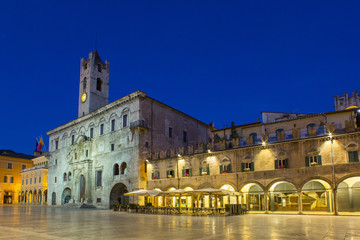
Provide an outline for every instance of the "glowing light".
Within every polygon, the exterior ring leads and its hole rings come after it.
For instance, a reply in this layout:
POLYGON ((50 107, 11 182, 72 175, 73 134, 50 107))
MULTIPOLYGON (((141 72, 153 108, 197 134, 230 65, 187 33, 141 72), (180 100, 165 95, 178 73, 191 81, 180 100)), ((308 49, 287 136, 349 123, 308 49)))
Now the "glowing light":
POLYGON ((178 153, 178 157, 181 157, 180 153, 179 155, 178 153))
POLYGON ((211 150, 209 148, 208 153, 211 153, 211 150))
POLYGON ((262 145, 265 146, 266 146, 266 142, 262 142, 262 145))

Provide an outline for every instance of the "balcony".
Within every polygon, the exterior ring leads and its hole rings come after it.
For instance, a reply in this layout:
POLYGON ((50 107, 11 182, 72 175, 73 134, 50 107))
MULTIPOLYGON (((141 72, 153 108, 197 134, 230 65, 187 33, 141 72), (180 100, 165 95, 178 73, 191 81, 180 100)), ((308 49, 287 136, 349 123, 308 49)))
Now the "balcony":
POLYGON ((148 129, 148 128, 147 124, 145 120, 138 120, 136 121, 135 121, 131 123, 130 124, 130 129, 138 128, 147 129, 148 129))

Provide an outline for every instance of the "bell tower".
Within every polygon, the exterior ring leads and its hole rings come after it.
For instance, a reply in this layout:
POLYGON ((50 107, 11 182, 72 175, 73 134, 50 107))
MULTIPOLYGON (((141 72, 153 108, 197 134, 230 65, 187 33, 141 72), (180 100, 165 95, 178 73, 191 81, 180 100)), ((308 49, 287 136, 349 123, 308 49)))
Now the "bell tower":
POLYGON ((109 62, 105 59, 105 63, 101 60, 97 51, 97 49, 89 53, 89 58, 87 59, 82 58, 81 61, 80 71, 79 94, 79 98, 78 117, 81 117, 90 113, 108 104, 109 98, 109 62))

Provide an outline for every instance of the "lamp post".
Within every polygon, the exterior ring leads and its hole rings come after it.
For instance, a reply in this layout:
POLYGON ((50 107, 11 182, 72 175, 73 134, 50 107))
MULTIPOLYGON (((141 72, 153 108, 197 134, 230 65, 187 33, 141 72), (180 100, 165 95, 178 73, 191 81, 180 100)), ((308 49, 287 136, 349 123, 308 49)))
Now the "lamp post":
POLYGON ((334 215, 338 215, 337 208, 336 199, 336 195, 335 186, 336 188, 335 179, 334 163, 333 144, 333 140, 334 140, 332 136, 332 133, 329 133, 330 140, 331 144, 331 151, 332 167, 332 173, 333 189, 333 193, 334 209, 334 215))

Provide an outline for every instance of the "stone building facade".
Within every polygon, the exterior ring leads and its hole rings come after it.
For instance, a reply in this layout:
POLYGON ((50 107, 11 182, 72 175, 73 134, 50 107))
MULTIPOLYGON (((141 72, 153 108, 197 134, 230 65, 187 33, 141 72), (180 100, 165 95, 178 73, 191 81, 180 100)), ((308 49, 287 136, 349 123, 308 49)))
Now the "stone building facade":
POLYGON ((48 188, 48 157, 44 156, 39 156, 33 159, 33 166, 29 168, 22 169, 21 174, 21 191, 19 195, 19 203, 28 204, 47 204, 48 188))
POLYGON ((33 156, 15 152, 11 150, 0 150, 0 204, 11 204, 19 202, 21 185, 21 177, 20 172, 21 174, 22 169, 28 168, 33 166, 33 162, 30 160, 34 158, 33 156))
POLYGON ((56 128, 48 132, 49 138, 49 151, 51 156, 49 162, 49 177, 48 181, 49 195, 48 205, 58 205, 66 203, 89 203, 98 207, 109 208, 116 200, 125 205, 128 200, 122 195, 129 191, 146 188, 146 161, 152 152, 156 152, 162 149, 181 147, 200 142, 206 143, 211 136, 211 127, 183 113, 147 96, 144 92, 137 91, 108 104, 108 84, 109 62, 103 63, 96 51, 89 54, 89 60, 81 59, 81 69, 79 99, 79 118, 56 128))
POLYGON ((354 96, 349 96, 349 94, 348 93, 344 93, 343 96, 339 96, 339 95, 334 96, 335 110, 335 111, 339 111, 344 110, 350 107, 355 106, 355 107, 360 106, 360 97, 357 92, 358 91, 353 91, 352 94, 354 96))
MULTIPOLYGON (((148 162, 147 183, 148 189, 170 190, 175 188, 188 189, 199 189, 209 187, 240 192, 240 196, 215 199, 217 196, 205 196, 200 199, 188 197, 182 197, 183 204, 189 206, 197 206, 199 200, 203 207, 213 206, 224 207, 224 203, 242 203, 248 210, 255 211, 271 212, 294 211, 299 213, 320 212, 334 213, 341 212, 360 212, 360 165, 358 156, 360 144, 360 129, 355 120, 358 109, 356 109, 309 115, 283 117, 278 121, 272 112, 270 117, 265 117, 267 123, 260 122, 214 130, 212 143, 205 146, 200 144, 183 149, 170 149, 173 157, 161 157, 159 153, 155 153, 153 159, 148 162)), ((161 197, 156 200, 155 205, 166 205, 161 197)))

